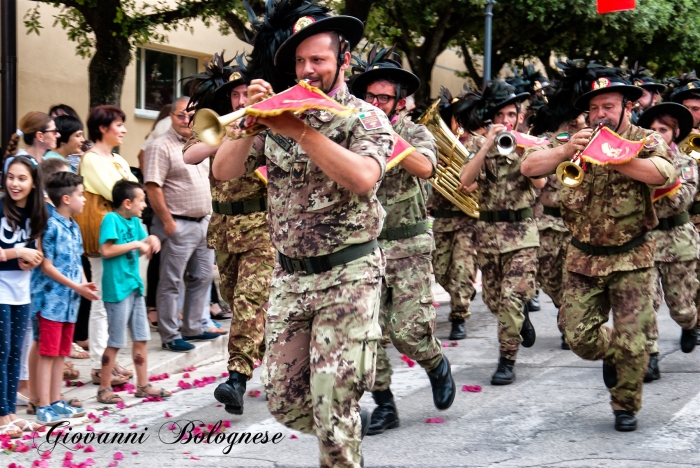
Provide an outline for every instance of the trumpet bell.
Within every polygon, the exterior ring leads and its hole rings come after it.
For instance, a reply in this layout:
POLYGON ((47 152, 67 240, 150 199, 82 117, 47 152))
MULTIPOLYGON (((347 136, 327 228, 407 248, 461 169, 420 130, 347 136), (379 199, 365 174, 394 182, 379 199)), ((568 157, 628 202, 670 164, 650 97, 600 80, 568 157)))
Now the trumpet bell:
POLYGON ((559 181, 563 186, 572 188, 580 185, 583 179, 584 175, 583 171, 579 165, 570 161, 566 161, 558 165, 556 172, 556 175, 559 181))
POLYGON ((516 145, 517 141, 515 136, 512 132, 508 131, 504 131, 498 133, 495 137, 495 144, 498 151, 500 155, 507 155, 512 153, 516 149, 516 145))
POLYGON ((194 125, 194 129, 200 141, 210 146, 215 146, 219 145, 226 134, 224 126, 221 124, 219 115, 211 109, 201 109, 195 114, 194 125))

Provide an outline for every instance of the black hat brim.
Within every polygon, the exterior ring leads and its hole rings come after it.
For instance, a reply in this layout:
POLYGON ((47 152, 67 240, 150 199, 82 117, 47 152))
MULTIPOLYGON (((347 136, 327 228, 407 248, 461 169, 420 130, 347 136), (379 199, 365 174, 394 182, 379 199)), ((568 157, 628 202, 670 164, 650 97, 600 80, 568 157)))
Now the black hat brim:
POLYGON ((360 20, 352 16, 338 15, 318 20, 309 25, 290 37, 279 46, 274 58, 274 64, 284 72, 289 73, 293 73, 295 69, 295 64, 296 50, 299 44, 311 36, 325 32, 336 31, 340 32, 350 43, 350 50, 354 49, 363 37, 364 25, 360 20))
POLYGON ((653 106, 645 111, 639 118, 637 125, 650 130, 651 125, 659 116, 666 115, 670 115, 678 120, 679 128, 679 136, 673 140, 677 143, 685 139, 692 129, 693 123, 693 116, 689 109, 682 105, 674 102, 665 102, 653 106))
POLYGON ((654 92, 661 93, 666 89, 666 85, 665 85, 658 83, 651 83, 649 84, 643 84, 638 87, 640 87, 654 93, 654 92))
POLYGON ((215 91, 215 96, 222 98, 230 94, 231 90, 238 86, 246 84, 245 79, 241 78, 236 80, 230 81, 218 87, 215 91))
POLYGON ((676 93, 671 96, 671 101, 676 102, 674 103, 682 104, 684 100, 691 99, 700 99, 700 88, 695 88, 691 89, 687 89, 676 93))
POLYGON ((364 94, 368 86, 372 83, 381 80, 388 80, 406 85, 406 90, 407 96, 414 94, 418 89, 420 85, 420 81, 418 77, 412 73, 406 70, 398 68, 377 68, 365 72, 356 77, 352 84, 352 90, 353 94, 360 96, 364 94))
POLYGON ((619 84, 613 83, 611 86, 595 89, 583 94, 576 99, 574 106, 581 111, 587 111, 589 106, 589 101, 594 97, 605 93, 616 92, 624 94, 630 101, 636 101, 644 94, 641 88, 633 85, 619 84))
POLYGON ((520 103, 526 100, 530 97, 530 93, 524 92, 526 93, 520 93, 489 108, 489 114, 491 117, 497 112, 507 106, 515 104, 520 103))

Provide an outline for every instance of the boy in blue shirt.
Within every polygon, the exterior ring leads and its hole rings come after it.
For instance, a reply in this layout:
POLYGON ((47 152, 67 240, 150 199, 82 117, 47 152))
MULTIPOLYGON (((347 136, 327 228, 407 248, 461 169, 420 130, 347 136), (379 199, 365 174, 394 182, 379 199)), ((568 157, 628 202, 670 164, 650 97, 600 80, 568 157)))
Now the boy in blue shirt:
POLYGON ((132 354, 137 378, 136 397, 168 397, 171 393, 161 388, 152 387, 149 383, 147 369, 147 349, 146 342, 151 339, 144 298, 144 285, 140 275, 139 262, 139 255, 144 254, 149 258, 161 249, 160 241, 155 235, 147 236, 141 224, 140 217, 146 205, 144 188, 141 184, 126 180, 120 180, 114 186, 112 192, 113 204, 115 211, 106 215, 101 223, 99 240, 103 263, 102 296, 107 313, 108 323, 108 341, 102 360, 101 381, 97 396, 99 402, 105 404, 116 404, 123 400, 111 389, 112 371, 119 349, 126 347, 126 331, 130 327, 133 344, 132 354))
POLYGON ((85 203, 84 190, 81 176, 68 172, 59 172, 52 175, 46 183, 46 191, 55 207, 49 218, 41 242, 44 258, 41 269, 43 274, 37 278, 35 294, 32 310, 37 311, 39 334, 39 358, 37 375, 47 377, 39 377, 37 383, 39 402, 37 421, 47 425, 55 425, 64 417, 82 417, 86 411, 70 406, 60 398, 64 358, 70 355, 74 326, 77 319, 80 296, 90 300, 97 300, 96 285, 86 282, 80 257, 83 251, 80 230, 72 215, 82 212, 85 203))

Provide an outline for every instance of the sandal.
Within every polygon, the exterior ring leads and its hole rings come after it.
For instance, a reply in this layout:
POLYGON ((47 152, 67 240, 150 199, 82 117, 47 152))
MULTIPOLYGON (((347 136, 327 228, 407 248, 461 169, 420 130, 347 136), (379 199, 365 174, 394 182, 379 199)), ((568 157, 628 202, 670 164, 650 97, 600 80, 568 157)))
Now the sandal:
POLYGON ((210 315, 211 319, 216 320, 228 320, 232 318, 232 312, 224 312, 221 307, 219 303, 211 303, 209 307, 210 315))
POLYGON ((62 393, 60 396, 60 400, 66 401, 68 405, 77 408, 82 408, 83 406, 81 401, 76 398, 67 399, 62 393))
POLYGON ((81 346, 77 345, 74 341, 71 348, 70 358, 75 359, 86 359, 90 357, 90 354, 84 350, 81 346))
POLYGON ((11 424, 17 427, 24 432, 32 432, 37 431, 43 427, 43 425, 36 423, 31 422, 25 419, 16 419, 12 421, 11 420, 11 424))
POLYGON ((69 361, 64 361, 63 380, 76 380, 80 377, 80 372, 76 369, 74 369, 74 364, 69 361))
POLYGON ((97 392, 97 398, 96 398, 99 403, 106 404, 118 404, 119 402, 123 402, 123 400, 120 396, 113 392, 112 387, 107 387, 97 392), (108 391, 107 395, 104 394, 108 391))
POLYGON ((156 388, 149 384, 143 386, 137 385, 137 390, 133 395, 138 398, 157 397, 164 398, 171 397, 172 393, 162 388, 156 388))
POLYGON ((155 307, 148 307, 147 312, 148 310, 148 315, 147 313, 149 323, 151 327, 151 328, 158 329, 158 315, 157 308, 155 307), (155 321, 152 317, 153 313, 155 317, 155 321))
POLYGON ((37 400, 29 400, 27 407, 26 414, 31 415, 36 415, 37 408, 39 405, 39 399, 35 399, 37 400))
MULTIPOLYGON (((129 379, 122 375, 118 373, 113 369, 112 374, 112 379, 109 385, 113 387, 116 386, 120 386, 126 383, 129 379)), ((97 370, 93 369, 91 375, 93 385, 101 385, 101 370, 97 370)))
POLYGON ((115 362, 114 366, 114 370, 119 374, 127 378, 129 378, 133 377, 134 373, 134 371, 123 368, 122 366, 115 362))
POLYGON ((0 426, 0 436, 8 436, 12 439, 16 439, 22 436, 23 431, 16 426, 12 424, 7 424, 9 425, 4 425, 0 426))

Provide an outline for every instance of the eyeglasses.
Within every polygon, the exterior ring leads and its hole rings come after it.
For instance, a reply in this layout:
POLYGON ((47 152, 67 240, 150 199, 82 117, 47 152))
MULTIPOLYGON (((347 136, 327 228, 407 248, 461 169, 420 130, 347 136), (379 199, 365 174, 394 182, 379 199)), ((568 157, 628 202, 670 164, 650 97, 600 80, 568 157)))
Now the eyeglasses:
POLYGON ((171 113, 173 116, 179 120, 186 120, 191 118, 194 114, 195 113, 181 114, 177 114, 171 113))
POLYGON ((40 132, 42 133, 59 133, 59 130, 57 129, 52 129, 50 130, 44 130, 40 132))
POLYGON ((394 95, 380 94, 376 95, 368 92, 365 95, 365 101, 369 103, 374 103, 375 99, 381 104, 385 104, 389 102, 391 100, 395 99, 397 97, 394 95))

